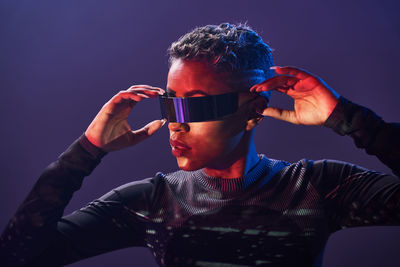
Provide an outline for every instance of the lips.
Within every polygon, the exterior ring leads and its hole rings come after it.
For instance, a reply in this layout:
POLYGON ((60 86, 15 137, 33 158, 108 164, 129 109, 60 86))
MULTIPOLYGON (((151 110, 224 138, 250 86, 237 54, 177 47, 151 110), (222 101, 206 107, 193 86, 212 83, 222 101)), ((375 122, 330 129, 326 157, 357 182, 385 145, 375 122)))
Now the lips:
POLYGON ((170 138, 170 143, 173 148, 181 150, 190 150, 191 148, 191 147, 182 142, 175 140, 171 140, 170 138))
POLYGON ((176 157, 187 156, 187 154, 191 149, 191 147, 182 142, 175 140, 170 139, 170 143, 172 148, 172 154, 176 157))

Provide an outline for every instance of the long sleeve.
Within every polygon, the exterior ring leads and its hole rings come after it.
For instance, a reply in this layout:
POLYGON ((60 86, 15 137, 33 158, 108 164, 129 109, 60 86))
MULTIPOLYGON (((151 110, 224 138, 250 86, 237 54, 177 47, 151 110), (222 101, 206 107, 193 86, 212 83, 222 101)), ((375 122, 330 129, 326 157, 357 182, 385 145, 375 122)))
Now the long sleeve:
POLYGON ((324 125, 331 128, 338 134, 352 137, 357 147, 365 149, 368 154, 375 155, 386 165, 391 168, 395 175, 386 174, 369 170, 350 163, 323 160, 315 162, 315 167, 320 170, 320 183, 324 189, 324 195, 336 229, 346 227, 369 225, 400 225, 400 169, 400 125, 396 123, 388 123, 367 108, 353 103, 342 97, 333 112, 324 125))
POLYGON ((325 126, 331 128, 337 133, 343 136, 347 135, 353 138, 355 145, 359 148, 365 149, 368 154, 377 156, 380 160, 391 169, 395 175, 400 176, 400 123, 388 123, 369 109, 356 104, 340 96, 339 102, 325 123, 325 126))
MULTIPOLYGON (((84 177, 89 175, 100 162, 102 157, 107 153, 89 143, 84 134, 75 141, 57 160, 49 165, 41 175, 31 191, 11 219, 3 232, 0 240, 1 250, 0 254, 2 266, 28 265, 33 266, 53 266, 62 265, 107 251, 131 245, 140 245, 141 236, 138 229, 133 230, 127 227, 115 218, 122 218, 121 213, 125 212, 121 201, 117 195, 109 195, 91 203, 86 207, 62 218, 63 213, 74 192, 80 189, 84 177), (133 236, 129 242, 122 240, 127 233, 133 236)), ((139 230, 139 222, 136 226, 139 230)))

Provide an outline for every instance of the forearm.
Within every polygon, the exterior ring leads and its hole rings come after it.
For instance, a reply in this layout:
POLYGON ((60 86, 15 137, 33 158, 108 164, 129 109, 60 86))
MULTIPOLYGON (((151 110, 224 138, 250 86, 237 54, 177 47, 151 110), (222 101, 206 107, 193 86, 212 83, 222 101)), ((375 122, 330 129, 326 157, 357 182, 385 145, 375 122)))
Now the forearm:
POLYGON ((388 123, 383 120, 371 110, 356 104, 340 96, 340 101, 327 120, 324 125, 332 129, 340 135, 348 135, 352 137, 357 147, 365 149, 367 153, 376 156, 386 165, 391 168, 395 175, 400 176, 400 124, 396 123, 388 123))
POLYGON ((74 192, 80 188, 84 177, 90 174, 100 161, 101 157, 105 155, 102 151, 90 146, 84 136, 80 136, 65 152, 61 154, 57 160, 49 165, 41 175, 31 191, 21 205, 6 227, 1 237, 0 242, 2 247, 1 254, 2 262, 6 262, 10 264, 21 264, 41 253, 49 244, 53 237, 56 229, 57 221, 62 217, 65 207, 69 202, 74 192))

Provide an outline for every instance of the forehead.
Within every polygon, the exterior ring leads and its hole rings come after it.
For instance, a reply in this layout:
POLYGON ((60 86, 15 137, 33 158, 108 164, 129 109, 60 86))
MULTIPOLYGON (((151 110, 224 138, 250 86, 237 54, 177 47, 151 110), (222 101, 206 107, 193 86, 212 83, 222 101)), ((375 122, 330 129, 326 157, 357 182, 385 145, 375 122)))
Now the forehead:
POLYGON ((231 85, 228 81, 228 74, 216 71, 215 67, 206 61, 191 61, 178 59, 173 61, 169 70, 167 85, 167 91, 174 94, 178 97, 222 94, 234 91, 231 85))

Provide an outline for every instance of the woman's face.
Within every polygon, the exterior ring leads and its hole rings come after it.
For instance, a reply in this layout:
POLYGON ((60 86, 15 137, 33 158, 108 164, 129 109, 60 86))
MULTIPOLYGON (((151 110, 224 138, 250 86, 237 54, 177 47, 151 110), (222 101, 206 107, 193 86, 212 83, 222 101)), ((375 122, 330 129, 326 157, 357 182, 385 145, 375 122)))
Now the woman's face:
MULTIPOLYGON (((172 153, 177 159, 179 168, 185 170, 196 170, 204 167, 217 168, 222 168, 231 153, 239 153, 246 147, 243 143, 243 136, 246 132, 246 125, 249 118, 248 105, 241 105, 254 97, 254 95, 247 93, 239 93, 239 108, 236 113, 222 120, 212 121, 187 123, 169 122, 168 126, 170 134, 170 138, 172 153)), ((168 73, 167 92, 174 94, 177 97, 191 97, 222 94, 234 91, 234 89, 228 85, 225 74, 216 73, 212 66, 206 62, 202 61, 189 61, 178 59, 173 62, 168 73)))

